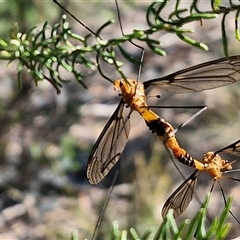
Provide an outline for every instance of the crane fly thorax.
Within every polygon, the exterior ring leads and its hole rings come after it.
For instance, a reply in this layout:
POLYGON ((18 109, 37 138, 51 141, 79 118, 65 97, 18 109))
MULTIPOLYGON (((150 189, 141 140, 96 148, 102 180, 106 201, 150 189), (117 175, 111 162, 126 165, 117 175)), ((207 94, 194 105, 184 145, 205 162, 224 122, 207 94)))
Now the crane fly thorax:
POLYGON ((202 160, 205 166, 205 171, 211 176, 215 179, 219 179, 221 176, 223 172, 222 170, 231 170, 232 168, 231 163, 228 163, 228 161, 221 158, 220 155, 216 154, 213 152, 209 152, 204 155, 202 160))
POLYGON ((120 91, 121 91, 121 95, 125 103, 126 102, 130 108, 134 110, 139 111, 139 109, 144 107, 145 108, 147 107, 146 98, 143 84, 133 79, 128 79, 126 80, 122 79, 118 79, 120 80, 116 80, 114 84, 114 89, 120 91))

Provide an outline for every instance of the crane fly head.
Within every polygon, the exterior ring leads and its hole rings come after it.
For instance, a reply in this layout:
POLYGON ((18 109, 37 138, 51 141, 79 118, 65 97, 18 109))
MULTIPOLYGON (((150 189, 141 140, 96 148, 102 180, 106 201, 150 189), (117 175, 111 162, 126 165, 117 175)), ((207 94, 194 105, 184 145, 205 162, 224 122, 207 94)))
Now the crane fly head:
POLYGON ((134 110, 139 110, 139 108, 148 106, 147 105, 146 102, 146 98, 143 84, 133 79, 118 79, 120 80, 116 80, 114 84, 114 89, 120 91, 121 93, 121 95, 125 103, 127 103, 129 107, 130 107, 134 110))
POLYGON ((225 172, 222 170, 231 170, 233 162, 229 163, 228 162, 228 161, 221 158, 220 155, 216 154, 213 152, 207 152, 203 157, 203 159, 202 160, 205 166, 205 170, 209 175, 215 179, 217 179, 221 178, 223 172, 225 172))
POLYGON ((134 96, 135 94, 138 83, 136 80, 132 79, 119 79, 115 81, 114 85, 114 89, 118 91, 121 91, 123 97, 124 96, 134 96))

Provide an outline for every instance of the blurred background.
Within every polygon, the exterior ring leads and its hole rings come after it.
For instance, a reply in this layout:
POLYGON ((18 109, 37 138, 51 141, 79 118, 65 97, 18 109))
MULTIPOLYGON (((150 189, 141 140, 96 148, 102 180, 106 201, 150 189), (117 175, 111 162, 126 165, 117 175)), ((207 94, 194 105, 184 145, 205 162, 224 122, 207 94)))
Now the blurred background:
MULTIPOLYGON (((94 143, 120 100, 118 93, 113 90, 113 85, 105 80, 95 71, 84 71, 84 81, 89 89, 85 89, 74 79, 64 85, 61 94, 57 95, 55 89, 46 81, 40 82, 37 87, 25 71, 21 91, 18 86, 16 70, 17 65, 13 62, 8 67, 6 62, 1 62, 0 79, 1 83, 0 94, 0 157, 0 239, 69 239, 72 230, 77 229, 80 239, 91 238, 99 215, 116 170, 119 169, 119 176, 97 234, 97 239, 106 239, 110 232, 112 221, 117 220, 122 230, 134 227, 142 234, 150 227, 158 227, 162 221, 161 210, 165 201, 183 180, 173 164, 169 154, 158 139, 149 131, 144 122, 135 112, 131 116, 131 135, 119 163, 99 185, 93 187, 86 181, 85 170, 89 154, 94 143)), ((176 136, 181 145, 195 158, 201 159, 205 152, 219 150, 240 138, 240 105, 240 82, 222 88, 191 94, 172 95, 160 89, 152 89, 147 95, 152 96, 160 95, 161 99, 149 98, 149 105, 169 106, 168 109, 155 109, 158 114, 176 127, 193 115, 197 109, 171 109, 171 106, 182 105, 188 106, 205 105, 209 108, 186 126, 178 131, 176 136)), ((140 76, 141 81, 153 79, 196 64, 219 58, 224 56, 221 39, 220 18, 212 20, 192 23, 188 26, 195 29, 194 38, 207 44, 209 48, 208 53, 181 42, 174 34, 161 33, 157 37, 162 41, 167 57, 156 56, 145 47, 145 63, 140 76)), ((52 23, 59 22, 63 13, 59 7, 51 1, 12 1, 1 2, 0 13, 2 17, 0 30, 1 38, 7 38, 12 27, 17 23, 21 32, 25 32, 33 26, 41 27, 46 20, 52 23)), ((114 1, 64 1, 67 9, 94 31, 110 19, 116 19, 115 23, 109 26, 104 32, 106 38, 121 36, 116 7, 114 1)), ((120 13, 124 33, 129 33, 134 29, 146 29, 145 16, 146 9, 151 1, 119 1, 120 13)), ((239 42, 234 38, 234 15, 228 14, 226 22, 230 55, 240 54, 239 42)), ((210 218, 218 215, 223 208, 224 202, 217 183, 210 200, 209 213, 210 218)), ((203 172, 196 188, 197 194, 202 200, 210 190, 213 180, 203 172)), ((232 194, 238 196, 240 183, 221 180, 226 196, 232 194)), ((200 207, 194 198, 188 209, 178 218, 177 222, 192 216, 200 207)), ((124 72, 129 78, 137 78, 138 66, 125 61, 124 72)), ((68 16, 73 31, 81 35, 88 34, 87 30, 68 16)), ((229 220, 232 224, 231 237, 240 235, 239 226, 230 215, 229 220)), ((135 56, 140 56, 141 50, 130 44, 126 44, 126 48, 135 56)), ((232 207, 233 213, 240 219, 239 202, 236 197, 232 207)), ((115 79, 120 77, 108 65, 103 72, 115 79)), ((194 170, 179 164, 182 172, 187 178, 194 170)), ((239 159, 238 155, 221 155, 229 160, 239 159)), ((240 163, 236 162, 233 168, 240 168, 240 163)), ((239 173, 234 176, 240 179, 239 173)), ((62 78, 69 79, 69 75, 62 78)), ((204 3, 204 8, 209 7, 204 3)))

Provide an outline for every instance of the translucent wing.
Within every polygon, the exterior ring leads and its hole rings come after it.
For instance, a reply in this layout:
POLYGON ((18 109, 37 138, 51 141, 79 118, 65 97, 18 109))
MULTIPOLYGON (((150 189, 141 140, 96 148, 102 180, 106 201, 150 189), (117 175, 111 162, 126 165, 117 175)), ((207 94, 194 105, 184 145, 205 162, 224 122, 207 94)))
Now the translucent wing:
POLYGON ((181 70, 169 75, 163 77, 150 80, 143 83, 146 90, 150 86, 158 86, 163 88, 169 92, 174 93, 187 93, 203 91, 204 90, 216 88, 236 82, 240 80, 240 55, 227 58, 223 58, 207 62, 181 70))
POLYGON ((174 211, 174 218, 175 218, 185 211, 191 201, 193 197, 194 190, 197 180, 198 174, 199 176, 200 171, 197 170, 176 189, 172 195, 168 198, 163 207, 162 212, 162 217, 164 220, 169 209, 173 209, 174 211))
POLYGON ((117 108, 111 117, 101 133, 92 150, 90 154, 87 166, 87 177, 88 181, 92 184, 96 184, 100 182, 109 172, 112 167, 116 164, 120 157, 124 149, 129 135, 130 129, 130 122, 129 115, 125 116, 123 115, 124 107, 124 103, 122 99, 117 108))
POLYGON ((216 154, 222 152, 240 152, 240 139, 235 142, 229 145, 228 146, 221 149, 214 153, 216 154))

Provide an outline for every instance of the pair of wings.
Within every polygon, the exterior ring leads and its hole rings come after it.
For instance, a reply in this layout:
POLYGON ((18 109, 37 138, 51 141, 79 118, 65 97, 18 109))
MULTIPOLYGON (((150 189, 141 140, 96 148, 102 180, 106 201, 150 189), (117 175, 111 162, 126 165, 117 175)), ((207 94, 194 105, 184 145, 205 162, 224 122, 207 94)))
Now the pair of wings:
MULTIPOLYGON (((189 204, 192 200, 194 192, 194 190, 198 177, 201 172, 201 171, 197 170, 195 171, 194 171, 192 175, 183 182, 173 193, 167 200, 164 205, 162 209, 162 216, 164 220, 166 217, 166 215, 170 208, 174 210, 173 216, 175 218, 185 211, 189 204)), ((240 139, 235 142, 215 152, 215 154, 222 152, 240 152, 240 139)))
MULTIPOLYGON (((223 58, 197 65, 174 73, 163 77, 150 80, 143 83, 146 90, 149 86, 158 86, 172 93, 186 93, 203 91, 204 90, 216 88, 236 82, 240 80, 240 55, 239 55, 228 58, 223 58)), ((87 166, 87 178, 90 183, 94 185, 98 183, 107 175, 110 170, 118 161, 125 147, 130 131, 130 114, 126 115, 124 113, 124 103, 122 99, 117 108, 102 131, 90 154, 87 166)))

